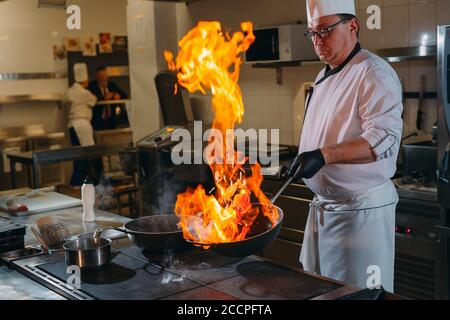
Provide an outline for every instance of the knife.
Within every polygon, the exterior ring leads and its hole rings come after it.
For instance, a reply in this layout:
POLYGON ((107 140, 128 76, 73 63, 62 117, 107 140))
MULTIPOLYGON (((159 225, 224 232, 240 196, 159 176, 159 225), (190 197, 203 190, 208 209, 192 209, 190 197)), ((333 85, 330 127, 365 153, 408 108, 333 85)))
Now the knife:
POLYGON ((419 99, 418 111, 417 118, 416 126, 418 130, 422 130, 423 128, 424 115, 423 106, 425 90, 426 79, 426 75, 422 75, 420 79, 419 99))

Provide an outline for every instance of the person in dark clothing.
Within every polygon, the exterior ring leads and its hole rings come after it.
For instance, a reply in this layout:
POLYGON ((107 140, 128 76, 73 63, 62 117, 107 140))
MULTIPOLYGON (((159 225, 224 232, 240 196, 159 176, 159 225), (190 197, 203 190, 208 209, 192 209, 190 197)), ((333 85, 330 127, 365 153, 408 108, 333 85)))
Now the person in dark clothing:
MULTIPOLYGON (((102 66, 96 69, 96 79, 89 83, 88 89, 97 97, 98 101, 107 101, 127 99, 127 94, 115 83, 109 80, 109 79, 106 67, 102 66)), ((117 119, 127 117, 125 107, 124 105, 118 105, 113 104, 109 105, 94 106, 93 110, 92 125, 95 130, 108 130, 117 128, 117 119)))

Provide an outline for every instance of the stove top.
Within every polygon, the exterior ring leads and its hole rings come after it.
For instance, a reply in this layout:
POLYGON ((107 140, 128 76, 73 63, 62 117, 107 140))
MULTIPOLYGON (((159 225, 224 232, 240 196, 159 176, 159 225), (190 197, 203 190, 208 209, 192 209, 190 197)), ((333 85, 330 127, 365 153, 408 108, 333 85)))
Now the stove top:
POLYGON ((168 254, 164 256, 148 256, 135 247, 116 250, 110 265, 95 271, 81 271, 81 288, 78 290, 66 284, 66 280, 71 275, 66 273, 67 266, 62 252, 17 260, 12 263, 14 268, 69 299, 133 300, 174 299, 192 300, 213 299, 228 300, 243 299, 248 300, 281 299, 308 299, 337 290, 341 285, 305 274, 296 270, 285 267, 254 257, 239 259, 223 257, 213 252, 196 249, 178 254, 168 254))

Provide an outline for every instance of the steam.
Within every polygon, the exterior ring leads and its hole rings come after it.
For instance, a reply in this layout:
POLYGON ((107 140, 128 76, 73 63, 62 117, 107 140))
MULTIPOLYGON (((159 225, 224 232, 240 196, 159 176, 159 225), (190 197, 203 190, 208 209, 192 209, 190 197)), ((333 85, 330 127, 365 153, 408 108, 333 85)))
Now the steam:
POLYGON ((99 183, 95 188, 95 195, 96 199, 95 200, 96 208, 99 209, 104 210, 111 209, 115 208, 114 201, 114 197, 113 188, 108 177, 107 179, 103 173, 102 175, 99 182, 99 183))
POLYGON ((189 271, 200 270, 210 270, 212 266, 208 263, 204 262, 196 263, 198 264, 187 263, 181 260, 177 255, 170 251, 166 251, 161 262, 160 261, 161 266, 176 273, 166 272, 161 280, 161 284, 165 285, 169 283, 180 283, 186 278, 189 271))

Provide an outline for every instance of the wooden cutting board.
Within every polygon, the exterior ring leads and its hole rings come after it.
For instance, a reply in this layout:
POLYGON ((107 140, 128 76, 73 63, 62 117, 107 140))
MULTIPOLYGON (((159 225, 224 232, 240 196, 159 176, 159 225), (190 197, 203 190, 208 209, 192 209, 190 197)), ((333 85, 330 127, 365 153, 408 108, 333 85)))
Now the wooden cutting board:
MULTIPOLYGON (((20 216, 40 213, 74 207, 83 205, 82 204, 81 200, 55 192, 46 192, 42 195, 34 198, 29 198, 25 196, 21 196, 17 197, 18 204, 24 204, 29 208, 28 212, 24 213, 19 213, 20 216)), ((0 210, 8 213, 7 205, 8 197, 2 197, 0 200, 0 210)))

